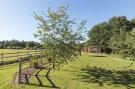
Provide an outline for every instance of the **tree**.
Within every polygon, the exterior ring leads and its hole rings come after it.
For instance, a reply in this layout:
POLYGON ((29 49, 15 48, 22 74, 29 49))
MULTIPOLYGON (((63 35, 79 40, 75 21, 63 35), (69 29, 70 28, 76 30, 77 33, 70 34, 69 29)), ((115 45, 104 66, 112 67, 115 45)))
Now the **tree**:
POLYGON ((114 51, 116 53, 120 55, 125 58, 128 52, 127 51, 127 47, 128 43, 127 45, 126 40, 128 32, 126 32, 126 31, 121 29, 119 34, 120 35, 116 34, 115 35, 111 37, 110 42, 110 46, 114 51))
POLYGON ((128 55, 127 48, 128 44, 125 42, 128 35, 127 34, 134 28, 135 24, 135 22, 133 18, 131 21, 127 20, 126 16, 119 16, 117 17, 115 16, 110 19, 108 20, 110 21, 100 23, 96 25, 90 30, 88 36, 89 34, 89 42, 97 46, 98 49, 106 48, 105 49, 109 47, 109 48, 113 49, 113 52, 121 54, 124 56, 124 55, 128 55))
POLYGON ((134 17, 131 21, 132 28, 135 28, 135 19, 134 17))
POLYGON ((40 23, 37 24, 39 24, 37 33, 34 34, 35 37, 39 38, 39 39, 43 44, 46 50, 45 49, 45 54, 49 61, 53 62, 53 68, 55 68, 55 64, 58 63, 59 65, 64 62, 68 63, 67 62, 68 60, 72 60, 73 58, 79 54, 79 47, 76 45, 80 44, 81 41, 84 41, 83 33, 82 32, 85 27, 85 25, 86 21, 83 21, 79 24, 76 23, 75 20, 70 20, 69 16, 67 12, 67 7, 63 6, 60 6, 56 11, 52 10, 49 8, 47 12, 47 16, 43 11, 42 14, 43 15, 37 15, 35 12, 34 15, 35 19, 40 23), (76 30, 74 29, 77 28, 76 30))
POLYGON ((126 16, 120 16, 116 17, 112 17, 111 19, 109 19, 108 25, 109 23, 109 27, 111 30, 112 35, 109 43, 110 47, 112 48, 114 53, 117 53, 122 55, 125 56, 127 52, 125 49, 126 49, 127 45, 125 42, 127 35, 127 33, 131 31, 133 27, 132 26, 131 22, 128 20, 127 20, 126 16))
POLYGON ((125 50, 127 54, 128 55, 125 55, 131 58, 135 58, 135 29, 132 30, 132 31, 128 33, 125 41, 127 45, 127 48, 123 50, 125 50))
POLYGON ((112 32, 112 34, 119 34, 120 32, 120 30, 129 31, 133 30, 132 29, 132 25, 129 20, 127 20, 126 16, 119 16, 117 17, 116 16, 112 17, 110 20, 109 18, 108 24, 112 32))
POLYGON ((112 35, 108 25, 107 22, 103 22, 103 23, 98 24, 93 27, 89 32, 88 35, 90 39, 90 41, 89 42, 93 44, 98 48, 96 49, 106 49, 109 45, 108 44, 110 40, 111 36, 112 35))

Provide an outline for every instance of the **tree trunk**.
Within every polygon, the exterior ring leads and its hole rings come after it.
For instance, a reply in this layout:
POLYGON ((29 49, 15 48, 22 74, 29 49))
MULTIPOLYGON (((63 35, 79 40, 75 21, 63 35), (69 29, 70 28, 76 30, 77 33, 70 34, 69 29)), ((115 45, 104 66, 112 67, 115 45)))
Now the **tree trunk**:
POLYGON ((53 63, 53 69, 55 69, 55 62, 56 60, 54 58, 53 63))
POLYGON ((53 62, 53 69, 55 69, 55 62, 53 62))

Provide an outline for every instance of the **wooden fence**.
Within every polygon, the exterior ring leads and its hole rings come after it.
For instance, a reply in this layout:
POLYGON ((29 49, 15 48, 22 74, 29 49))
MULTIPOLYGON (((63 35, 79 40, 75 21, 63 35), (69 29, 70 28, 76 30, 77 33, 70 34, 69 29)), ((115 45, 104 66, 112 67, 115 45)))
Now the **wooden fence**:
POLYGON ((1 53, 0 56, 0 65, 7 64, 11 64, 17 62, 20 57, 23 58, 31 56, 42 55, 43 50, 31 50, 33 51, 21 52, 7 53, 1 53))

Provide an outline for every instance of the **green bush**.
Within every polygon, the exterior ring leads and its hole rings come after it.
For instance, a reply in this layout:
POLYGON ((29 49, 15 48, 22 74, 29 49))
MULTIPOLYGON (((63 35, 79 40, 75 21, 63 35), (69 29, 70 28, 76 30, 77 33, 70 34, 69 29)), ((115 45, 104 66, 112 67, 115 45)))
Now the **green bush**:
POLYGON ((30 67, 38 68, 39 67, 39 63, 36 57, 31 57, 30 60, 30 67))

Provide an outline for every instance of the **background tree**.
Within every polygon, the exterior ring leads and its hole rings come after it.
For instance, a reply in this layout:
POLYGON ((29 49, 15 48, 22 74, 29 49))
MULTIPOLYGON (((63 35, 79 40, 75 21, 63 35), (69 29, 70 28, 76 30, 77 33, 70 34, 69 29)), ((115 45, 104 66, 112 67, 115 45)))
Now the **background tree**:
POLYGON ((60 6, 56 11, 52 10, 49 8, 47 12, 47 16, 43 11, 43 13, 42 15, 38 15, 34 13, 35 20, 36 19, 39 23, 37 24, 39 24, 37 33, 35 34, 34 35, 40 39, 43 44, 46 50, 45 49, 45 54, 48 59, 52 62, 53 62, 53 68, 55 68, 55 64, 58 63, 59 65, 64 62, 68 63, 66 62, 69 60, 73 60, 71 59, 75 58, 73 57, 78 55, 80 51, 79 52, 80 47, 76 45, 80 44, 81 41, 84 41, 83 33, 82 32, 84 28, 86 21, 83 21, 79 24, 76 23, 75 20, 70 20, 69 16, 67 12, 67 7, 63 6, 60 6), (76 30, 74 29, 77 28, 76 30))
POLYGON ((132 39, 133 37, 131 35, 132 30, 134 27, 134 22, 135 22, 133 18, 130 22, 126 17, 127 16, 119 16, 117 17, 115 16, 113 17, 106 22, 101 23, 96 25, 90 30, 88 34, 89 34, 89 42, 96 45, 99 48, 108 48, 108 47, 112 49, 114 53, 116 53, 122 55, 123 57, 130 56, 128 55, 132 53, 130 51, 129 48, 128 39, 132 39))
POLYGON ((1 48, 5 49, 8 48, 12 49, 16 49, 29 48, 33 49, 42 48, 42 44, 38 43, 39 42, 29 41, 19 41, 14 39, 12 40, 0 41, 0 48, 3 49, 1 48))
POLYGON ((94 44, 97 48, 98 49, 106 49, 109 45, 108 44, 110 40, 111 36, 112 35, 108 25, 107 22, 103 22, 103 23, 98 24, 93 27, 89 32, 88 35, 90 39, 90 43, 94 44))
POLYGON ((132 58, 130 59, 135 58, 135 29, 132 30, 132 31, 128 33, 125 41, 127 46, 126 49, 123 49, 126 51, 127 55, 125 56, 132 58))
POLYGON ((117 17, 113 17, 110 19, 109 20, 108 24, 110 29, 111 29, 112 36, 109 43, 110 47, 112 48, 114 53, 117 53, 121 55, 125 56, 127 52, 126 52, 125 48, 126 50, 127 44, 125 42, 128 31, 129 33, 132 29, 132 25, 130 21, 128 20, 127 20, 126 16, 119 16, 117 17))
POLYGON ((135 28, 135 19, 134 17, 131 21, 132 28, 135 28))

